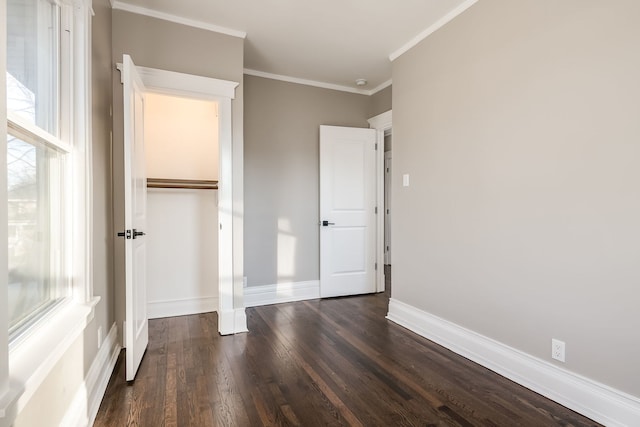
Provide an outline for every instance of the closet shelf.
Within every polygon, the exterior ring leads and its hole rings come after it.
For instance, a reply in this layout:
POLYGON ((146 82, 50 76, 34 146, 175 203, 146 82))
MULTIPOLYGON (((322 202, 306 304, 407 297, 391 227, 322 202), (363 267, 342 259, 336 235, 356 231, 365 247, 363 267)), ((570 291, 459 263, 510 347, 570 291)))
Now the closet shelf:
POLYGON ((218 189, 218 181, 214 180, 199 180, 177 179, 148 178, 147 179, 147 188, 163 188, 186 189, 218 189))

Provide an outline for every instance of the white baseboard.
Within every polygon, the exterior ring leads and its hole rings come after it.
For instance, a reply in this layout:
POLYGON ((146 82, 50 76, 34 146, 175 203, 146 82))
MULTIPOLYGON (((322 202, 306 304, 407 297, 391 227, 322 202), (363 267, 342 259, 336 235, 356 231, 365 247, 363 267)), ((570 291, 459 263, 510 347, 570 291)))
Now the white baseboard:
POLYGON ((194 298, 174 300, 158 301, 149 301, 147 304, 149 320, 150 319, 179 316, 203 313, 217 311, 218 307, 218 297, 201 297, 199 298, 194 298))
POLYGON ((121 349, 117 339, 117 327, 114 322, 106 338, 102 344, 82 384, 77 392, 60 425, 65 427, 92 426, 98 412, 101 401, 105 393, 109 380, 114 368, 121 349))
POLYGON ((222 335, 229 335, 239 333, 248 332, 247 325, 247 320, 245 310, 244 308, 237 308, 239 309, 218 310, 218 317, 219 333, 222 335))
POLYGON ((542 395, 607 426, 640 426, 640 399, 559 367, 472 331, 392 298, 389 304, 388 319, 469 359, 542 395))
POLYGON ((254 286, 244 288, 244 299, 246 307, 251 307, 304 300, 315 299, 320 298, 320 282, 317 280, 291 283, 284 283, 272 285, 254 286))

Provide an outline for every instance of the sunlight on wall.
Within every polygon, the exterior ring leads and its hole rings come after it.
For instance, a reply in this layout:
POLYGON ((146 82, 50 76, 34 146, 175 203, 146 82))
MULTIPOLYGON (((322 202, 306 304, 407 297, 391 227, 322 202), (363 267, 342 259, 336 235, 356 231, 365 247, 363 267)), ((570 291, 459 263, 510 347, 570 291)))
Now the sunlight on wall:
POLYGON ((297 239, 293 233, 293 232, 290 220, 285 218, 278 218, 278 225, 277 252, 277 277, 278 283, 291 282, 295 274, 296 256, 296 247, 297 239))
POLYGON ((153 93, 148 93, 146 97, 145 116, 145 135, 147 176, 151 178, 206 180, 218 180, 218 104, 212 101, 179 97, 153 93))

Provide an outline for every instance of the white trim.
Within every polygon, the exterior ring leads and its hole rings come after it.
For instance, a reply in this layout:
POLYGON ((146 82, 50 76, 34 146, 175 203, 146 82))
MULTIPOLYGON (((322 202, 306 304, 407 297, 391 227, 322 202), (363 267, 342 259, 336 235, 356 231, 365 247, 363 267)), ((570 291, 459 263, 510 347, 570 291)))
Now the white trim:
MULTIPOLYGON (((211 99, 218 102, 219 133, 218 137, 219 145, 218 232, 218 305, 219 319, 218 326, 221 334, 246 331, 246 320, 244 326, 237 324, 235 316, 221 315, 220 313, 234 312, 234 296, 242 297, 242 287, 238 296, 234 291, 234 258, 242 254, 242 240, 234 243, 234 232, 234 220, 242 220, 242 213, 234 200, 233 181, 234 173, 242 175, 241 151, 232 149, 239 141, 233 141, 232 116, 232 100, 235 95, 235 89, 240 83, 144 67, 136 67, 146 88, 154 91, 182 96, 211 99)), ((118 64, 118 69, 122 70, 121 64, 118 64)))
POLYGON ((38 327, 33 329, 27 340, 16 344, 10 351, 10 370, 12 380, 23 385, 24 390, 16 403, 16 413, 20 413, 58 362, 83 332, 93 318, 95 305, 100 301, 98 296, 90 303, 84 305, 69 303, 58 312, 51 316, 38 327))
MULTIPOLYGON (((145 85, 145 89, 151 91, 171 95, 204 99, 223 97, 235 99, 235 90, 239 85, 239 83, 207 77, 139 66, 135 66, 137 71, 145 85)), ((116 68, 122 72, 122 63, 117 63, 116 68)), ((121 73, 121 84, 123 77, 121 73)))
POLYGON ((370 127, 376 129, 385 131, 392 128, 392 110, 388 111, 380 114, 369 119, 368 120, 370 127))
MULTIPOLYGON (((3 314, 0 324, 0 427, 10 426, 13 422, 15 417, 15 403, 21 391, 19 387, 14 387, 9 381, 9 371, 8 342, 8 316, 3 314)), ((0 277, 4 278, 0 282, 0 313, 8 313, 8 286, 6 278, 8 277, 8 246, 4 244, 0 246, 0 277)), ((0 99, 4 100, 0 105, 0 133, 5 139, 7 134, 6 67, 6 50, 0 57, 0 99)), ((6 171, 7 159, 7 150, 3 148, 0 152, 0 164, 4 165, 0 177, 0 200, 7 201, 7 175, 6 171)), ((8 232, 8 211, 6 202, 3 202, 3 207, 0 211, 0 241, 7 242, 8 232)), ((7 33, 6 2, 2 2, 3 11, 0 15, 0 45, 5 49, 7 45, 7 33)))
POLYGON ((373 95, 392 85, 392 79, 390 79, 382 83, 373 89, 368 92, 370 92, 369 95, 373 95))
POLYGON ((370 128, 376 129, 376 139, 378 147, 376 155, 376 194, 377 200, 376 204, 379 208, 379 213, 376 218, 376 262, 378 266, 376 273, 376 284, 377 292, 384 292, 386 287, 384 269, 384 260, 385 256, 384 245, 384 214, 386 207, 384 201, 384 133, 392 128, 392 110, 385 112, 373 117, 368 120, 370 128))
POLYGON ((117 335, 117 326, 115 322, 111 328, 109 333, 100 348, 83 382, 76 393, 72 402, 68 408, 60 424, 64 427, 88 426, 92 425, 96 417, 103 397, 105 393, 112 373, 115 367, 121 348, 118 342, 117 335))
POLYGON ((248 332, 247 324, 247 320, 245 308, 239 308, 234 310, 234 317, 235 333, 243 333, 248 332))
POLYGON ((148 318, 152 319, 179 316, 218 311, 218 297, 210 296, 204 297, 181 299, 158 301, 148 301, 147 306, 148 318))
POLYGON ((7 125, 10 132, 24 141, 34 144, 41 144, 60 152, 65 153, 71 153, 73 150, 72 146, 67 142, 63 141, 39 127, 30 123, 21 116, 11 111, 7 111, 7 125))
POLYGON ((229 335, 239 333, 248 332, 246 318, 245 308, 224 310, 220 309, 217 311, 218 315, 219 331, 220 335, 229 335))
POLYGON ((320 280, 308 281, 267 285, 246 287, 244 290, 245 302, 245 307, 251 307, 305 300, 317 299, 320 298, 320 280))
MULTIPOLYGON (((315 87, 351 93, 369 96, 376 92, 371 90, 357 89, 352 87, 330 83, 282 75, 276 74, 250 69, 244 68, 243 73, 247 75, 281 81, 315 87)), ((382 84, 388 85, 388 81, 382 84)), ((378 87, 376 91, 381 89, 378 87)))
POLYGON ((469 359, 507 378, 592 419, 608 426, 640 426, 640 399, 537 358, 521 351, 392 298, 389 304, 388 319, 469 359))
MULTIPOLYGON (((383 200, 384 200, 383 221, 384 226, 383 229, 383 256, 385 265, 391 265, 391 250, 392 246, 391 239, 391 216, 393 211, 391 199, 392 189, 392 176, 393 172, 392 155, 392 150, 388 151, 384 151, 384 157, 383 172, 384 180, 383 185, 384 189, 383 200), (388 165, 391 165, 391 170, 387 172, 388 165), (386 213, 388 209, 390 213, 386 213)), ((388 135, 385 131, 382 144, 384 148, 385 143, 384 138, 388 135)))
POLYGON ((476 3, 479 0, 467 0, 445 15, 437 21, 410 40, 401 47, 389 55, 389 60, 393 62, 397 58, 415 46, 430 35, 448 23, 476 3))
POLYGON ((12 382, 0 397, 0 427, 11 427, 16 417, 16 404, 19 397, 23 390, 21 385, 12 382))
POLYGON ((248 34, 244 31, 238 30, 212 24, 201 21, 183 17, 151 9, 133 5, 116 0, 110 2, 113 10, 120 10, 150 17, 175 23, 231 36, 245 39, 248 34))

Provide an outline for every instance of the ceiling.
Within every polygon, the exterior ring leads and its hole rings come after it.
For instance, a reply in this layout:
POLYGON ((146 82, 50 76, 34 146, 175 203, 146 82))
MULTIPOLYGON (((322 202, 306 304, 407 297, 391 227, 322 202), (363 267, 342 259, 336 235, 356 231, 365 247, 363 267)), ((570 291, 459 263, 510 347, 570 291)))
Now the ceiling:
POLYGON ((297 0, 115 0, 112 7, 132 11, 212 29, 241 37, 246 35, 244 57, 246 73, 295 80, 304 80, 339 89, 371 94, 389 84, 391 77, 391 60, 425 36, 441 26, 473 4, 477 0, 325 0, 321 1, 297 0), (355 80, 365 78, 368 83, 364 86, 356 87, 355 80))

